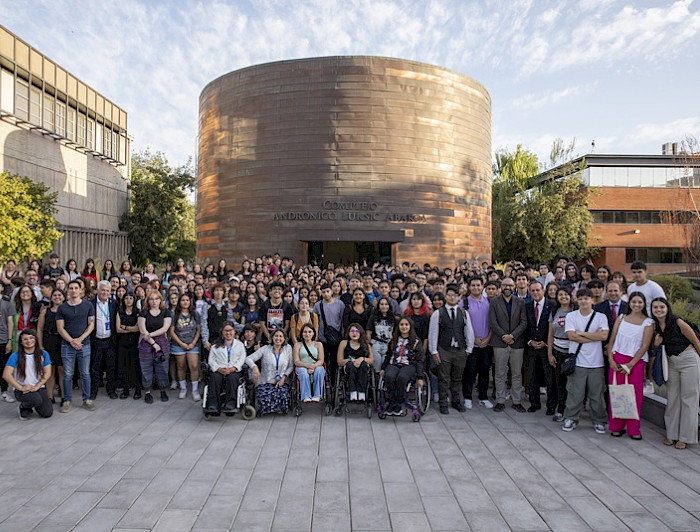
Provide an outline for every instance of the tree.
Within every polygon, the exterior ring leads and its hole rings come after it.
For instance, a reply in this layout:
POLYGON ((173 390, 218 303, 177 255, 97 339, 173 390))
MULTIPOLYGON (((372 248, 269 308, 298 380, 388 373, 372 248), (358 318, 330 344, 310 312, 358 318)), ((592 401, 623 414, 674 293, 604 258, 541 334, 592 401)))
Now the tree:
POLYGON ((5 262, 10 259, 21 260, 40 257, 50 251, 56 242, 63 234, 57 230, 58 223, 54 217, 56 210, 57 192, 49 192, 49 188, 44 183, 36 183, 29 178, 2 172, 0 176, 0 261, 5 262))
MULTIPOLYGON (((579 171, 583 168, 564 165, 549 179, 537 181, 543 168, 539 163, 536 155, 518 144, 516 151, 498 150, 494 167, 493 204, 493 239, 494 259, 500 261, 516 259, 532 262, 540 261, 551 262, 558 256, 564 255, 573 258, 589 257, 596 250, 588 246, 588 236, 594 221, 587 207, 588 191, 583 189, 579 171)), ((558 138, 553 145, 550 163, 555 164, 561 162, 562 153, 569 157, 573 149, 573 143, 566 147, 558 138)))
POLYGON ((131 196, 130 210, 121 217, 120 229, 127 231, 131 246, 130 259, 136 264, 142 265, 149 261, 161 263, 181 257, 187 260, 194 258, 194 236, 192 228, 194 208, 188 200, 188 195, 194 188, 194 175, 190 162, 177 168, 171 167, 162 153, 152 153, 147 150, 132 157, 132 173, 130 186, 131 196))

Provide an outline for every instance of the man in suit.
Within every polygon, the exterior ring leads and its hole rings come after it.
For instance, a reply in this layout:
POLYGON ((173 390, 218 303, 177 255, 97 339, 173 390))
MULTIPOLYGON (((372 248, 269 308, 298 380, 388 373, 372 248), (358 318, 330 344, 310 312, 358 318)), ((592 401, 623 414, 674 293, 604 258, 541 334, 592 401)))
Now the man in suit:
POLYGON ((494 350, 495 370, 496 404, 493 411, 501 412, 505 409, 506 393, 506 380, 509 363, 512 376, 512 383, 511 392, 513 403, 512 408, 519 412, 526 412, 521 404, 522 392, 522 368, 524 345, 524 335, 527 325, 525 302, 521 299, 513 297, 515 283, 511 277, 505 277, 501 284, 501 295, 490 300, 489 316, 492 333, 490 344, 494 350))
MULTIPOLYGON (((593 309, 606 315, 608 323, 610 333, 618 316, 626 313, 628 307, 626 302, 621 300, 622 294, 621 288, 618 282, 614 281, 609 281, 606 287, 606 300, 594 305, 593 309)), ((603 349, 607 347, 608 338, 603 343, 603 349)))
POLYGON ((531 413, 541 409, 540 394, 540 387, 543 383, 538 378, 538 370, 545 377, 547 392, 547 415, 551 416, 555 414, 557 395, 555 386, 553 369, 548 360, 547 346, 549 319, 555 304, 544 297, 544 288, 540 281, 535 281, 530 284, 529 291, 532 297, 531 301, 526 304, 527 326, 526 334, 528 371, 529 375, 529 399, 531 404, 527 411, 531 413))
POLYGON ((118 309, 117 303, 111 296, 111 286, 109 281, 103 280, 97 284, 97 296, 91 300, 95 313, 95 326, 91 334, 92 351, 90 364, 91 383, 90 398, 94 401, 98 392, 102 362, 104 359, 107 375, 107 379, 105 384, 108 395, 111 399, 117 399, 116 389, 117 385, 116 364, 116 345, 117 341, 116 328, 116 317, 118 309))

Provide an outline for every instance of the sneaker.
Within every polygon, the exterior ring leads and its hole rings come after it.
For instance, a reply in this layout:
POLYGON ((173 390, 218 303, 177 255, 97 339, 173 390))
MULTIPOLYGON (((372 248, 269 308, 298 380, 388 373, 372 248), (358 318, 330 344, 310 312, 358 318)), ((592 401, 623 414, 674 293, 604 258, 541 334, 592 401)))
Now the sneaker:
POLYGON ((17 401, 15 399, 13 396, 13 392, 8 390, 7 392, 3 392, 2 394, 2 398, 5 402, 9 403, 13 403, 17 401))
POLYGON ((596 433, 600 434, 604 434, 607 432, 606 429, 606 425, 603 423, 598 423, 594 424, 594 429, 596 433))
POLYGON ((192 397, 195 402, 198 402, 202 400, 202 398, 198 390, 196 390, 192 392, 192 397))
POLYGON ((650 394, 654 394, 655 391, 653 382, 649 380, 645 380, 644 385, 643 392, 645 395, 650 394))
POLYGON ((497 403, 493 409, 494 412, 503 412, 505 408, 505 404, 501 403, 497 403))
POLYGON ((473 408, 473 404, 471 399, 465 399, 464 402, 464 407, 467 409, 471 409, 473 408))
POLYGON ((161 391, 160 398, 161 402, 166 402, 170 399, 165 391, 161 391))
POLYGON ((187 390, 185 389, 180 389, 178 396, 179 399, 185 399, 187 394, 187 390))
POLYGON ((552 419, 555 422, 559 422, 563 421, 564 417, 563 413, 559 413, 559 412, 555 414, 552 419))
POLYGON ((437 403, 439 403, 439 393, 433 393, 432 402, 437 403))
POLYGON ((488 399, 486 400, 481 400, 479 401, 479 405, 483 407, 488 409, 492 409, 494 406, 488 399))
POLYGON ((176 380, 172 380, 174 381, 171 381, 170 388, 172 390, 176 390, 178 387, 178 382, 176 380))
POLYGON ((302 398, 302 403, 308 403, 312 401, 311 397, 307 397, 303 399, 302 398))
POLYGON ((144 396, 144 400, 146 404, 152 404, 154 400, 153 399, 152 395, 150 392, 146 392, 144 396))
POLYGON ((318 403, 320 403, 322 400, 320 396, 315 396, 311 398, 311 402, 318 403))
POLYGON ((569 432, 573 431, 577 426, 578 425, 578 421, 571 419, 566 418, 568 419, 565 419, 564 424, 562 428, 562 430, 569 432))
POLYGON ((21 404, 18 404, 18 415, 20 420, 25 421, 29 420, 29 417, 23 414, 21 404))
POLYGON ((71 410, 72 406, 70 401, 64 401, 62 407, 61 405, 60 412, 63 413, 67 413, 71 410))
POLYGON ((393 415, 396 416, 402 416, 403 414, 403 407, 400 405, 395 405, 393 409, 393 415))
POLYGON ((357 400, 360 401, 365 401, 366 399, 366 394, 363 392, 358 392, 357 396, 357 400))
POLYGON ((350 391, 350 401, 357 401, 358 397, 358 393, 356 391, 352 391, 351 393, 350 391))
POLYGON ((82 405, 84 409, 89 411, 93 411, 95 410, 95 406, 93 400, 89 399, 84 401, 83 400, 83 405, 82 405))

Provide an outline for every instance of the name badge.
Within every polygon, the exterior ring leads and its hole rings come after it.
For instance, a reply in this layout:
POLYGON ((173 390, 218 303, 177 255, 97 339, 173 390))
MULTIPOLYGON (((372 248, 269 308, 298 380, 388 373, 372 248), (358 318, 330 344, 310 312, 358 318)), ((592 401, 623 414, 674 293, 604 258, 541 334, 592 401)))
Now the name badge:
POLYGON ((110 321, 106 320, 104 323, 104 325, 105 331, 109 332, 110 330, 110 321))

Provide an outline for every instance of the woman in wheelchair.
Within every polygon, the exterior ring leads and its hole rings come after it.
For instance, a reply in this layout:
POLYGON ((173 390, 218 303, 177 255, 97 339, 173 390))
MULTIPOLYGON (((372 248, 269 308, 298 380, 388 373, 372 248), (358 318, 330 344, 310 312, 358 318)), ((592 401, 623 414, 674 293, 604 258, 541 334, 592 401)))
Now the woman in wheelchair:
POLYGON ((347 337, 339 344, 337 357, 338 367, 344 369, 351 401, 365 401, 368 381, 369 371, 373 364, 374 358, 372 350, 368 343, 365 332, 361 325, 352 322, 348 327, 347 332, 347 337))
POLYGON ((236 413, 238 409, 237 398, 238 389, 242 375, 242 371, 246 358, 246 351, 244 345, 239 340, 235 339, 235 328, 233 322, 225 321, 220 334, 209 353, 208 362, 211 372, 208 385, 207 402, 204 413, 217 415, 221 413, 221 392, 225 390, 223 413, 229 415, 236 413))
POLYGON ((296 367, 296 373, 299 381, 301 397, 302 402, 320 402, 323 394, 325 370, 323 365, 324 363, 324 352, 322 343, 316 340, 316 331, 311 323, 306 323, 302 326, 300 336, 301 340, 294 345, 293 352, 294 364, 296 367), (313 377, 313 397, 311 394, 310 381, 313 377))
POLYGON ((422 343, 417 335, 409 318, 402 316, 395 330, 379 375, 384 378, 387 394, 386 415, 401 415, 408 383, 418 375, 417 385, 421 389, 424 384, 423 378, 425 365, 422 343))
POLYGON ((287 413, 289 406, 290 397, 288 381, 294 367, 292 349, 287 343, 287 337, 283 329, 275 329, 271 335, 271 345, 265 345, 246 358, 245 362, 248 367, 252 369, 252 379, 256 384, 257 411, 259 416, 272 412, 287 413), (262 363, 259 370, 256 363, 259 359, 262 363))

